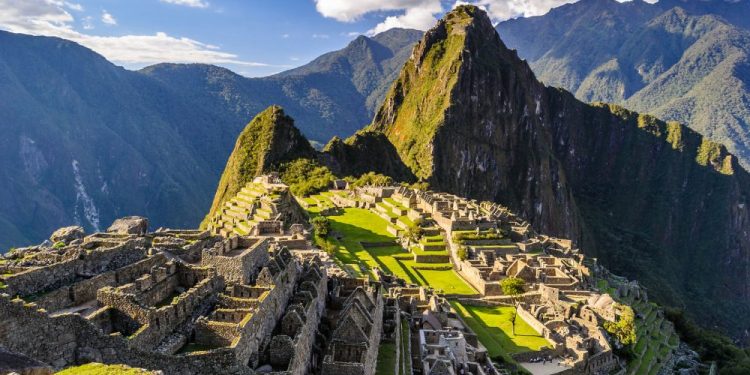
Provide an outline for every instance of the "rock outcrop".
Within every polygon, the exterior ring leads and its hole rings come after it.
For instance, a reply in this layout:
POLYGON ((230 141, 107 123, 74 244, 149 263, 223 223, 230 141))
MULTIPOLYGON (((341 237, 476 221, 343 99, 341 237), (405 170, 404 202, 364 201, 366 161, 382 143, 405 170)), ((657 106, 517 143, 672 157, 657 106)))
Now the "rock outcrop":
POLYGON ((50 237, 50 241, 54 243, 62 242, 67 244, 75 240, 81 240, 85 235, 85 231, 83 227, 79 226, 70 226, 61 228, 52 233, 50 237))
POLYGON ((107 230, 108 233, 124 234, 143 235, 148 232, 149 223, 148 219, 144 217, 134 216, 125 217, 116 219, 113 223, 107 230))

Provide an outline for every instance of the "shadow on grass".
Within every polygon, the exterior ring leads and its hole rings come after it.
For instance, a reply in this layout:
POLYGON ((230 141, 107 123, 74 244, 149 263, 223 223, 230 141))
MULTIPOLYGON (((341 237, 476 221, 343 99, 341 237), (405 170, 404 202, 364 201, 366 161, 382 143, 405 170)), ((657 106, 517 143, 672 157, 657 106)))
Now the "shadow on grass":
MULTIPOLYGON (((537 351, 542 347, 549 345, 541 335, 525 334, 517 334, 513 335, 510 331, 510 316, 507 317, 507 321, 502 318, 506 313, 496 311, 496 309, 491 308, 457 305, 456 308, 463 317, 466 322, 477 334, 482 342, 490 352, 491 356, 499 355, 509 358, 514 354, 537 351), (488 321, 477 313, 479 311, 486 315, 498 317, 492 321, 488 321), (526 341, 531 339, 535 343, 524 343, 518 341, 526 341), (506 327, 504 329, 500 327, 503 322, 506 327), (543 342, 547 345, 538 345, 543 342), (519 340, 520 336, 525 339, 519 340)), ((520 330, 531 329, 524 323, 520 323, 518 318, 516 321, 516 331, 520 330)))

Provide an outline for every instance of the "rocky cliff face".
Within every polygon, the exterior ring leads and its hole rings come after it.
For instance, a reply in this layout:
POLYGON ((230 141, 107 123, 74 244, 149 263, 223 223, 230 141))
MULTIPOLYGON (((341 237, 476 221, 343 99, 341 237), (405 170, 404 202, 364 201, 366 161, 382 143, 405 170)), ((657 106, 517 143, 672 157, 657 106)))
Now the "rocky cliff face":
POLYGON ((400 181, 412 181, 416 178, 400 158, 393 144, 380 132, 361 131, 345 140, 335 137, 328 142, 319 156, 320 161, 334 173, 341 176, 358 176, 370 172, 381 173, 392 177, 400 181))
POLYGON ((448 14, 416 47, 369 129, 385 133, 412 172, 438 189, 474 198, 498 201, 521 213, 542 231, 576 239, 586 252, 599 256, 610 269, 642 281, 660 301, 684 307, 695 316, 738 332, 750 323, 747 319, 726 319, 747 312, 750 293, 750 214, 746 200, 750 192, 750 178, 725 148, 678 124, 663 122, 613 106, 584 104, 563 90, 548 88, 537 81, 527 64, 503 44, 483 11, 463 5, 448 14))
POLYGON ((206 218, 212 217, 225 201, 236 195, 239 191, 243 187, 255 177, 269 171, 283 163, 299 158, 314 158, 316 153, 307 140, 294 125, 294 120, 285 114, 282 108, 278 106, 271 106, 256 116, 245 128, 239 136, 220 179, 210 211, 206 218))
POLYGON ((485 13, 473 7, 459 7, 438 23, 415 48, 411 57, 376 115, 371 128, 385 133, 416 176, 429 182, 434 188, 481 199, 497 201, 511 206, 545 231, 575 237, 580 237, 577 206, 571 196, 565 176, 551 149, 552 141, 547 129, 550 121, 544 87, 536 81, 529 67, 503 45, 485 13))

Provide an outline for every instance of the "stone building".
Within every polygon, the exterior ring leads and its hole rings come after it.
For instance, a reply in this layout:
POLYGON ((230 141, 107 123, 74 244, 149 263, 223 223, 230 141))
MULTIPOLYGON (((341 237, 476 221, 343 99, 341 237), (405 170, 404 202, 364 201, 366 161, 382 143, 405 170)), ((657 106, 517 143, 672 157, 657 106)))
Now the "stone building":
POLYGON ((379 284, 362 279, 340 279, 333 284, 329 294, 331 304, 326 317, 333 328, 322 364, 321 374, 350 375, 372 375, 375 371, 381 335, 384 302, 379 284))

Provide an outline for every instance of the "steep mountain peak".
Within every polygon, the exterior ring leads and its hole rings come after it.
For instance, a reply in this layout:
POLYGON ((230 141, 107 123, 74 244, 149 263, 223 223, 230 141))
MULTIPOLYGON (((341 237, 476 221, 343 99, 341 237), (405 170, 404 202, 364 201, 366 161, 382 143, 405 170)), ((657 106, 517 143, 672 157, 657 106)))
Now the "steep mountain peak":
POLYGON ((300 158, 314 158, 317 153, 294 125, 294 120, 286 114, 280 106, 272 105, 257 115, 245 128, 239 136, 221 177, 211 209, 206 218, 212 217, 219 210, 226 200, 236 195, 238 191, 255 177, 264 173, 285 162, 300 158))
POLYGON ((433 140, 445 124, 455 124, 457 132, 471 123, 462 123, 449 118, 451 106, 465 107, 479 101, 478 92, 488 89, 486 100, 501 99, 508 88, 497 81, 513 77, 514 82, 524 86, 528 83, 536 85, 530 70, 515 53, 504 46, 486 13, 475 6, 464 5, 457 7, 446 15, 435 27, 429 30, 415 47, 411 56, 374 119, 370 129, 384 132, 395 146, 405 163, 418 178, 428 180, 433 175, 435 151, 433 140), (517 82, 514 77, 525 77, 517 82))

